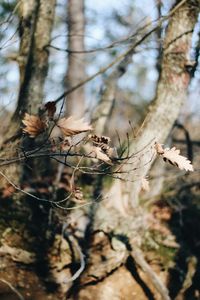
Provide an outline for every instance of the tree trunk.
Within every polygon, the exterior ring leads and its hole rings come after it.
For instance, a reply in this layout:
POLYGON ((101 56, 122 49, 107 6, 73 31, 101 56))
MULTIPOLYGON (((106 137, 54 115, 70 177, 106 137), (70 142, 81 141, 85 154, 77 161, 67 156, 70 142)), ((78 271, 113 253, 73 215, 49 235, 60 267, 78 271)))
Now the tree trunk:
MULTIPOLYGON (((68 66, 66 78, 66 87, 70 88, 74 86, 80 82, 85 78, 85 56, 84 52, 85 48, 84 44, 85 30, 84 2, 84 0, 68 0, 68 15, 67 19, 68 27, 68 66), (79 52, 81 53, 76 53, 76 51, 79 52)), ((82 86, 67 96, 66 107, 66 111, 67 115, 74 115, 78 117, 82 117, 84 113, 85 105, 85 88, 86 87, 82 86)))
MULTIPOLYGON (((170 19, 165 39, 162 63, 162 70, 157 90, 157 94, 155 100, 151 106, 136 140, 130 147, 129 151, 132 153, 144 149, 145 156, 141 151, 139 163, 131 164, 131 170, 125 166, 124 169, 127 173, 124 178, 127 182, 116 180, 109 191, 105 196, 108 196, 110 200, 105 200, 97 206, 94 212, 93 221, 90 233, 90 241, 87 267, 79 282, 83 285, 77 297, 79 299, 93 299, 94 297, 99 300, 110 299, 134 299, 134 291, 128 288, 128 282, 133 287, 137 276, 137 272, 129 261, 131 256, 142 268, 141 262, 144 262, 144 258, 137 260, 137 251, 134 252, 134 248, 141 245, 141 239, 148 224, 145 211, 137 205, 138 194, 140 189, 141 184, 127 181, 136 179, 145 176, 151 165, 152 161, 152 149, 155 139, 162 143, 167 137, 180 111, 182 105, 186 97, 190 76, 187 69, 190 64, 188 59, 191 46, 192 32, 197 21, 199 4, 199 1, 186 1, 178 8, 170 19), (136 208, 127 210, 130 202, 136 208), (131 246, 133 251, 130 257, 129 247, 131 246), (133 172, 133 167, 138 167, 139 169, 133 172), (123 286, 127 286, 127 290, 123 291, 123 286), (121 265, 126 266, 125 270, 121 265), (98 254, 97 249, 101 249, 98 254), (125 291, 129 291, 128 296, 125 291), (128 239, 129 246, 126 243, 128 239)), ((145 278, 144 274, 139 275, 145 293, 147 298, 143 295, 141 299, 160 299, 159 293, 163 299, 169 299, 169 295, 162 282, 158 284, 154 285, 154 281, 155 273, 152 277, 150 271, 145 278), (147 280, 150 290, 145 288, 147 280)))
MULTIPOLYGON (((20 86, 18 100, 16 109, 13 115, 7 131, 5 134, 3 150, 2 155, 7 157, 15 155, 12 149, 19 147, 17 138, 20 130, 21 122, 24 112, 29 110, 30 113, 37 114, 39 106, 43 103, 43 97, 44 85, 48 70, 48 60, 49 54, 45 46, 49 44, 50 40, 54 17, 55 6, 56 0, 50 0, 47 4, 45 0, 32 0, 28 3, 24 0, 20 2, 19 18, 20 28, 20 46, 18 59, 20 74, 20 86), (7 147, 10 147, 11 152, 7 151, 7 147)), ((6 168, 6 174, 8 174, 10 179, 18 183, 20 179, 21 167, 16 165, 6 168)))
POLYGON ((43 102, 44 94, 43 96, 44 84, 48 70, 48 61, 49 53, 46 47, 50 42, 51 33, 54 20, 54 13, 56 0, 51 0, 47 1, 43 0, 31 0, 29 4, 26 0, 21 1, 20 20, 21 41, 19 55, 20 79, 20 88, 17 107, 13 117, 13 119, 19 119, 24 111, 31 108, 31 113, 37 113, 39 106, 43 102))
POLYGON ((187 95, 187 91, 190 80, 190 74, 188 70, 192 67, 192 63, 189 58, 190 54, 192 35, 197 20, 199 9, 199 1, 186 1, 182 6, 175 11, 169 22, 163 48, 162 68, 159 83, 158 81, 157 91, 155 99, 149 108, 149 111, 136 138, 130 146, 129 153, 135 153, 139 152, 140 159, 134 159, 135 163, 130 167, 126 165, 124 170, 128 173, 124 177, 130 182, 120 182, 121 188, 121 195, 116 195, 119 201, 123 201, 125 206, 131 203, 133 207, 137 206, 139 203, 138 195, 141 188, 141 178, 144 178, 149 170, 153 161, 154 147, 155 140, 163 144, 169 134, 171 129, 179 114, 187 95))
MULTIPOLYGON (((1 218, 0 227, 1 244, 0 249, 1 260, 0 275, 0 289, 1 299, 7 300, 16 299, 29 299, 29 298, 41 300, 48 299, 59 299, 57 294, 49 290, 44 282, 47 266, 47 256, 45 252, 47 240, 46 239, 49 207, 34 201, 15 190, 14 194, 7 200, 2 199, 0 214, 1 218)), ((55 0, 36 0, 26 1, 22 0, 20 3, 20 35, 21 39, 19 52, 20 86, 19 96, 17 106, 9 127, 9 129, 5 136, 6 141, 1 150, 1 156, 5 159, 18 155, 17 151, 22 147, 21 143, 17 137, 13 140, 8 140, 16 131, 21 125, 22 113, 31 107, 30 113, 38 113, 38 107, 42 104, 44 85, 48 69, 48 58, 49 54, 45 47, 49 43, 54 19, 55 5, 55 0)), ((20 190, 20 186, 23 172, 23 165, 19 163, 1 169, 1 180, 0 185, 7 191, 11 186, 16 185, 20 190)), ((29 179, 32 180, 39 174, 34 171, 29 179)))

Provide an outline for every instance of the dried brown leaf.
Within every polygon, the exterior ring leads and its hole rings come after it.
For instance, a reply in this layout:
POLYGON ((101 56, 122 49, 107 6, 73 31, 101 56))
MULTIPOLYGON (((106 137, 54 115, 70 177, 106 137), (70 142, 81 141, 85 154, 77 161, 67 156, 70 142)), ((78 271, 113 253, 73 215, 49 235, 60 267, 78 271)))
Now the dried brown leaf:
POLYGON ((3 188, 1 197, 2 199, 11 197, 14 193, 15 191, 15 189, 12 185, 8 184, 3 188))
POLYGON ((93 146, 93 153, 94 153, 96 158, 105 162, 106 163, 112 164, 110 159, 108 155, 104 152, 102 150, 100 147, 93 146))
POLYGON ((111 140, 109 137, 105 136, 89 135, 89 139, 91 139, 93 143, 94 149, 97 148, 98 148, 97 151, 98 153, 100 148, 101 152, 100 155, 104 154, 105 155, 110 159, 113 158, 117 158, 118 156, 116 148, 114 146, 113 148, 109 146, 109 144, 111 140))
POLYGON ((41 120, 38 116, 31 115, 27 113, 25 113, 24 120, 23 118, 22 123, 26 126, 23 128, 23 132, 27 133, 30 137, 34 138, 35 137, 41 133, 45 130, 46 126, 45 122, 41 120))
POLYGON ((92 127, 88 123, 83 121, 83 119, 76 119, 72 116, 68 117, 70 118, 65 118, 65 117, 61 119, 57 122, 57 126, 61 129, 62 133, 66 136, 71 136, 84 132, 92 130, 92 127))
POLYGON ((156 143, 155 146, 155 148, 158 154, 162 156, 163 160, 168 162, 173 165, 178 167, 180 170, 193 171, 194 171, 193 166, 191 163, 192 162, 185 157, 181 155, 180 154, 180 150, 174 147, 170 149, 168 148, 163 149, 161 145, 162 144, 156 143))
POLYGON ((109 158, 113 159, 117 159, 118 157, 118 155, 116 147, 109 147, 106 151, 105 153, 109 156, 109 158))
POLYGON ((54 115, 56 111, 56 105, 55 101, 51 101, 53 102, 47 102, 45 105, 46 111, 47 109, 48 117, 52 119, 53 119, 54 115))
POLYGON ((177 166, 179 169, 189 171, 194 171, 193 166, 189 160, 185 157, 181 155, 180 154, 180 150, 174 147, 170 149, 165 149, 163 156, 163 159, 166 160, 173 165, 177 166))
POLYGON ((164 149, 163 149, 162 145, 156 142, 155 144, 155 148, 158 155, 159 153, 159 155, 164 153, 164 149))
POLYGON ((111 139, 109 137, 105 136, 100 136, 100 137, 96 135, 89 135, 89 138, 92 140, 93 144, 97 146, 97 145, 104 144, 108 145, 110 143, 111 139))

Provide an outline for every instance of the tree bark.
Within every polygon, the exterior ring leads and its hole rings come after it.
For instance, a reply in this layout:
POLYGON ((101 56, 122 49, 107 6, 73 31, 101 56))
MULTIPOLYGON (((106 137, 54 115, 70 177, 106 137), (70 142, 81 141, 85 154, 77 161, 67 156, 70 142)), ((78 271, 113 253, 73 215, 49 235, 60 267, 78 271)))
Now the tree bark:
POLYGON ((135 166, 125 167, 127 174, 124 179, 130 180, 127 182, 120 182, 121 188, 121 198, 126 207, 130 202, 133 207, 137 206, 139 203, 138 195, 141 188, 141 178, 145 177, 150 168, 153 161, 154 145, 155 141, 162 143, 164 142, 169 134, 171 129, 179 114, 182 106, 187 96, 187 90, 190 80, 190 74, 188 70, 192 65, 192 64, 189 58, 190 54, 192 35, 197 19, 199 11, 199 1, 186 1, 179 9, 175 11, 169 22, 164 43, 163 49, 162 68, 159 83, 158 81, 157 91, 155 99, 149 108, 149 111, 134 142, 130 146, 129 153, 136 153, 140 151, 139 155, 140 159, 136 160, 135 166), (132 171, 134 167, 137 171, 132 171))
MULTIPOLYGON (((2 155, 9 157, 9 151, 7 151, 7 146, 13 149, 18 147, 19 139, 9 139, 16 134, 20 129, 22 117, 24 112, 31 108, 31 113, 34 114, 38 113, 38 107, 42 104, 43 98, 44 85, 48 70, 48 60, 49 54, 45 47, 45 46, 49 44, 54 18, 55 6, 56 0, 51 0, 47 2, 44 0, 32 0, 28 2, 24 0, 20 2, 19 16, 20 30, 20 46, 18 59, 20 75, 20 86, 18 100, 15 112, 12 117, 5 136, 2 155)), ((15 180, 16 184, 20 179, 20 166, 14 165, 4 171, 9 175, 11 180, 15 180)), ((10 155, 15 154, 12 150, 10 155)))
MULTIPOLYGON (((85 30, 84 2, 84 0, 68 0, 68 15, 67 19, 68 27, 68 66, 65 84, 67 88, 71 88, 83 80, 86 76, 85 71, 85 56, 84 52, 85 48, 84 44, 85 30), (76 54, 76 51, 81 52, 76 54)), ((66 105, 66 111, 67 115, 74 115, 78 117, 82 117, 84 113, 85 105, 85 88, 86 87, 82 86, 67 96, 66 105)))
POLYGON ((46 47, 50 42, 51 33, 54 19, 55 6, 56 0, 44 1, 46 0, 31 0, 32 8, 25 0, 21 2, 20 19, 21 35, 21 39, 19 55, 20 77, 20 88, 17 107, 13 117, 13 119, 19 119, 22 113, 27 110, 30 105, 31 109, 31 113, 37 113, 39 105, 42 103, 44 96, 43 94, 44 90, 44 85, 48 70, 48 61, 49 53, 46 47))
MULTIPOLYGON (((51 299, 60 299, 58 291, 50 291, 44 281, 47 270, 47 256, 46 252, 48 219, 49 206, 41 205, 28 197, 23 197, 17 189, 7 202, 2 203, 0 213, 1 218, 0 225, 0 254, 1 258, 0 275, 0 280, 1 286, 0 291, 2 299, 27 299, 31 297, 38 300, 51 299)), ((9 129, 5 136, 6 139, 13 135, 20 126, 23 112, 31 108, 30 114, 38 113, 38 106, 42 104, 44 85, 48 69, 48 60, 49 54, 45 47, 49 43, 54 19, 55 6, 56 0, 51 0, 47 1, 43 0, 22 1, 20 3, 20 25, 21 39, 19 52, 20 88, 18 101, 16 109, 10 124, 9 129)), ((23 172, 23 168, 22 164, 14 164, 10 167, 1 169, 1 187, 6 188, 5 184, 11 182, 19 187, 21 182, 23 172), (4 181, 6 175, 9 180, 4 181)), ((22 146, 19 140, 16 137, 14 141, 5 142, 1 150, 1 156, 8 158, 17 155, 18 148, 22 146)), ((38 176, 39 172, 31 172, 34 177, 38 176)), ((31 176, 30 180, 34 180, 31 176)))

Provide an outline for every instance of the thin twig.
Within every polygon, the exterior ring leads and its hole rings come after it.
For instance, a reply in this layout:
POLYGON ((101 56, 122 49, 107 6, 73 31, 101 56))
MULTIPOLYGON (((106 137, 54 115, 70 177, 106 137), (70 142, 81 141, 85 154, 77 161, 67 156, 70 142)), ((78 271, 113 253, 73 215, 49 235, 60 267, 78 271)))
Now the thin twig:
POLYGON ((102 51, 109 50, 117 46, 129 41, 130 42, 135 37, 142 31, 144 30, 152 24, 157 22, 159 23, 158 27, 160 27, 160 24, 167 19, 173 14, 174 14, 177 9, 183 5, 186 0, 183 0, 183 1, 176 5, 177 6, 173 8, 167 16, 162 16, 157 19, 156 19, 150 24, 146 24, 140 28, 135 32, 126 37, 123 38, 115 41, 103 47, 96 48, 92 49, 84 50, 80 50, 61 48, 51 44, 47 45, 46 47, 52 48, 59 51, 63 51, 69 53, 80 54, 87 53, 89 54, 102 51))
POLYGON ((77 89, 82 86, 89 82, 98 76, 104 73, 109 69, 129 55, 129 53, 132 53, 135 48, 139 45, 148 37, 160 27, 161 23, 165 21, 175 13, 186 1, 187 0, 183 0, 175 6, 170 12, 167 16, 162 17, 162 20, 159 20, 158 24, 152 29, 146 33, 137 41, 127 50, 106 66, 102 68, 98 71, 77 84, 78 85, 73 86, 69 89, 65 91, 62 95, 55 99, 54 102, 57 103, 63 99, 63 98, 77 89))
POLYGON ((0 278, 0 281, 4 283, 8 286, 9 286, 10 289, 17 295, 20 300, 25 300, 25 299, 22 295, 11 283, 4 279, 0 278))
MULTIPOLYGON (((12 185, 16 190, 39 201, 48 202, 54 204, 55 204, 67 201, 71 196, 73 194, 71 193, 65 198, 56 202, 57 201, 54 201, 43 198, 38 197, 22 189, 11 181, 4 173, 0 171, 0 175, 1 175, 6 179, 8 183, 12 185)), ((68 209, 75 209, 73 208, 65 208, 68 209)))
POLYGON ((129 53, 133 51, 134 47, 135 48, 150 35, 156 30, 156 27, 155 27, 147 33, 138 41, 126 51, 120 55, 114 60, 106 66, 102 68, 98 71, 92 75, 88 77, 74 86, 67 90, 60 96, 56 99, 55 98, 54 102, 57 103, 69 94, 71 93, 80 87, 84 85, 92 80, 98 76, 104 73, 109 69, 122 60, 125 56, 129 55, 129 53))
MULTIPOLYGON (((85 268, 85 257, 78 243, 74 237, 70 235, 67 235, 67 236, 75 247, 79 255, 80 261, 80 268, 71 276, 73 277, 67 278, 65 279, 63 283, 66 283, 64 284, 75 281, 80 275, 84 270, 85 268)), ((63 231, 63 235, 65 235, 65 233, 66 227, 63 231)))

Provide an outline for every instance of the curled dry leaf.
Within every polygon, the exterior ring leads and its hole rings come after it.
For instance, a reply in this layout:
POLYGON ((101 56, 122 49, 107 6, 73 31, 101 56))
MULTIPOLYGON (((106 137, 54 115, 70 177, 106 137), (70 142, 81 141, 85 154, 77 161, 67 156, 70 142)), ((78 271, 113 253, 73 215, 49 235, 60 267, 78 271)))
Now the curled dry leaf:
POLYGON ((30 137, 34 138, 44 131, 46 127, 46 126, 45 122, 41 120, 38 116, 31 115, 27 113, 25 113, 24 120, 23 118, 22 123, 26 126, 23 128, 23 132, 27 133, 30 137))
POLYGON ((109 164, 113 164, 112 163, 108 155, 104 152, 102 150, 100 147, 93 146, 93 150, 92 151, 95 155, 96 158, 103 161, 104 162, 109 164))
POLYGON ((156 142, 155 143, 155 147, 157 154, 161 155, 162 154, 164 153, 164 150, 161 144, 156 142))
POLYGON ((71 136, 84 132, 92 130, 92 127, 88 123, 83 121, 83 119, 76 119, 72 116, 68 117, 70 118, 63 118, 59 120, 58 121, 56 125, 61 129, 62 133, 66 136, 71 136))
POLYGON ((160 143, 155 143, 155 148, 158 154, 162 156, 163 160, 166 162, 168 162, 173 165, 178 167, 180 170, 193 171, 194 171, 193 166, 191 163, 192 162, 185 157, 181 155, 180 154, 180 150, 174 147, 170 149, 168 148, 163 149, 160 143))
POLYGON ((194 171, 193 166, 189 160, 185 157, 180 155, 180 150, 174 147, 170 149, 165 149, 163 156, 164 161, 167 161, 173 165, 177 166, 179 169, 189 171, 194 171))
POLYGON ((118 157, 118 155, 116 147, 111 148, 113 147, 109 147, 105 152, 109 157, 109 158, 113 159, 117 159, 118 157))
POLYGON ((88 138, 91 139, 94 145, 106 144, 107 145, 110 143, 111 139, 109 137, 105 136, 100 136, 100 137, 96 135, 89 135, 88 138))

